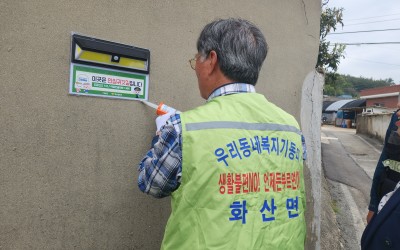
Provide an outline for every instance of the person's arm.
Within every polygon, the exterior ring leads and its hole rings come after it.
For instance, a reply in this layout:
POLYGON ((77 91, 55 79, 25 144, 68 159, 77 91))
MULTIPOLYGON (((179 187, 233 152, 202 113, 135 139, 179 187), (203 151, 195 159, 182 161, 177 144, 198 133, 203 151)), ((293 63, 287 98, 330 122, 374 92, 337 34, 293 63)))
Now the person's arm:
POLYGON ((387 159, 387 154, 385 148, 385 143, 376 167, 372 181, 372 183, 370 193, 370 202, 368 208, 367 222, 368 224, 374 214, 377 210, 378 209, 379 199, 378 192, 380 179, 381 175, 384 170, 384 167, 382 162, 387 159))
POLYGON ((180 116, 177 114, 171 118, 167 124, 160 129, 160 135, 154 138, 152 148, 147 153, 138 166, 139 177, 138 178, 138 185, 140 190, 145 193, 153 196, 157 198, 162 198, 168 196, 179 187, 181 174, 182 152, 180 143, 181 141, 181 133, 174 128, 178 125, 172 123, 178 120, 180 125, 180 116))
POLYGON ((373 214, 377 211, 379 202, 378 189, 379 184, 381 175, 384 170, 384 167, 382 162, 387 159, 386 146, 386 144, 390 135, 391 131, 393 130, 395 126, 395 122, 397 119, 396 113, 394 113, 392 117, 385 136, 384 145, 379 159, 375 170, 372 182, 370 194, 370 199, 369 208, 368 206, 369 211, 367 217, 367 223, 372 218, 373 214))

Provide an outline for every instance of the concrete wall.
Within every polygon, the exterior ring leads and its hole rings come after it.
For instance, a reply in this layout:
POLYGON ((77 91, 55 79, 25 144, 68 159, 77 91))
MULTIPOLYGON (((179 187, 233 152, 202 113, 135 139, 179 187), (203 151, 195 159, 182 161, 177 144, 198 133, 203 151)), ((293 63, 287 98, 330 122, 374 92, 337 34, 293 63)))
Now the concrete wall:
POLYGON ((324 83, 324 76, 321 74, 315 71, 309 73, 304 82, 302 89, 301 112, 301 120, 302 132, 306 139, 307 154, 305 174, 307 201, 307 211, 306 215, 307 221, 307 236, 306 249, 315 249, 319 250, 321 246, 321 191, 322 187, 321 182, 321 124, 323 87, 324 83))
POLYGON ((380 114, 364 116, 358 115, 357 118, 357 128, 356 133, 366 134, 377 138, 383 142, 386 134, 387 129, 391 119, 392 113, 388 114, 380 114))
MULTIPOLYGON (((1 0, 0 5, 0 80, 0 249, 158 249, 170 210, 169 199, 156 200, 139 192, 136 184, 137 164, 149 148, 150 141, 155 132, 154 111, 138 102, 86 97, 77 97, 68 95, 71 32, 78 32, 86 35, 151 49, 151 64, 149 100, 155 102, 163 101, 179 110, 187 110, 204 103, 198 93, 196 76, 187 62, 196 52, 195 43, 200 31, 205 24, 219 17, 242 17, 255 22, 266 35, 270 50, 256 89, 300 120, 302 85, 308 73, 313 71, 318 50, 320 6, 320 0, 278 1, 257 0, 253 1, 223 0, 219 1, 147 0, 126 1, 121 0, 111 1, 99 0, 75 1, 48 0, 28 1, 1 0)), ((314 219, 312 215, 308 215, 309 221, 314 219)))

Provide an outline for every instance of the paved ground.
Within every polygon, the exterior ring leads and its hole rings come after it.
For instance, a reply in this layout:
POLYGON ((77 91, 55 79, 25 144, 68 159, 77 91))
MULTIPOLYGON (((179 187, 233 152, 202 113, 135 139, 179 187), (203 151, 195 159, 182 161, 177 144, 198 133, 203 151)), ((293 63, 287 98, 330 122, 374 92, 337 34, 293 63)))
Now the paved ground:
POLYGON ((362 233, 366 225, 366 218, 372 176, 383 144, 376 140, 363 135, 356 134, 354 129, 347 129, 324 125, 321 130, 322 164, 327 182, 326 186, 331 197, 323 197, 323 201, 330 203, 330 208, 334 211, 333 218, 322 217, 322 249, 360 249, 360 241, 362 233), (339 230, 338 240, 340 242, 333 248, 331 244, 324 246, 324 239, 329 233, 323 234, 324 230, 334 232, 335 225, 339 230), (331 221, 336 219, 336 225, 331 221))

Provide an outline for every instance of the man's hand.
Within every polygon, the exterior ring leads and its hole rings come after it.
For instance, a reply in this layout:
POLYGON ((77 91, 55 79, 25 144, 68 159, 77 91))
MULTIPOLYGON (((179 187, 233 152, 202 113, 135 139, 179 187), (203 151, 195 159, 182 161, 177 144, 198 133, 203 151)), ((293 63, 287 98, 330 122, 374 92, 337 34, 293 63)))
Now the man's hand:
POLYGON ((155 121, 156 121, 156 126, 157 128, 156 133, 158 136, 161 128, 161 127, 165 125, 167 121, 171 116, 175 114, 175 112, 172 112, 165 114, 157 117, 155 121))
POLYGON ((374 212, 372 211, 368 211, 368 214, 366 220, 367 218, 367 225, 369 223, 374 214, 374 212))

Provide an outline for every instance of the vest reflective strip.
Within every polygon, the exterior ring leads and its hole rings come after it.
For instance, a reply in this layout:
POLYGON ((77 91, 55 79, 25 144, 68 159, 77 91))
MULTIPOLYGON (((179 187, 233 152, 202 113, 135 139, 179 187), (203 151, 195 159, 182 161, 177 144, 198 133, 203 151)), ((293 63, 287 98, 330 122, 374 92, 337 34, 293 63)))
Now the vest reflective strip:
POLYGON ((186 124, 186 130, 189 131, 201 130, 212 129, 234 129, 255 130, 282 131, 293 132, 301 135, 301 131, 297 128, 293 126, 287 125, 278 124, 270 123, 247 123, 243 122, 223 121, 218 121, 214 122, 208 122, 190 123, 186 124))

